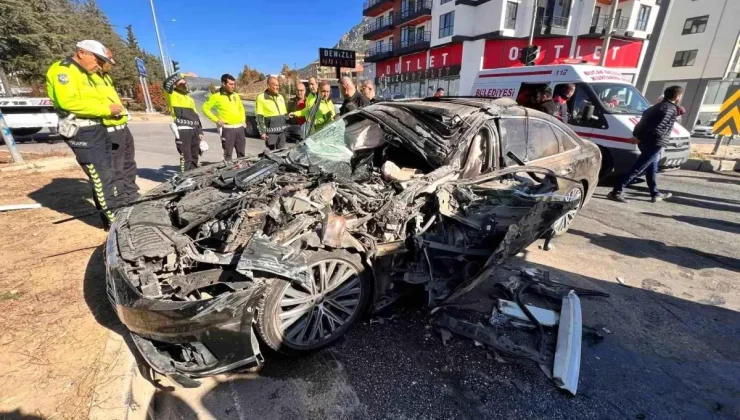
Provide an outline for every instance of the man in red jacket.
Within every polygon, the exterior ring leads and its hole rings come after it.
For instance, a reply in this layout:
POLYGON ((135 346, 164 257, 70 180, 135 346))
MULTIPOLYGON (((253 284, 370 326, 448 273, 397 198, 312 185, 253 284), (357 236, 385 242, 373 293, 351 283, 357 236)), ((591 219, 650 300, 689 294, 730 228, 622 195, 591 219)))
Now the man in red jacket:
MULTIPOLYGON (((297 93, 296 97, 290 100, 287 106, 289 114, 303 109, 306 107, 306 87, 304 83, 298 81, 296 88, 297 93)), ((299 125, 303 125, 306 121, 305 117, 295 117, 295 124, 299 125)))

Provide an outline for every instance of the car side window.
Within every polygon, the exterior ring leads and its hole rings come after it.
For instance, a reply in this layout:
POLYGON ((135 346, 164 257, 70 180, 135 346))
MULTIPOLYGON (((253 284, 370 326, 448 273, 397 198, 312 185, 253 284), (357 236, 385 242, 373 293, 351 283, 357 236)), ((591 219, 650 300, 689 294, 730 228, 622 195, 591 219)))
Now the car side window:
POLYGON ((529 140, 527 150, 527 161, 539 159, 554 155, 560 152, 558 140, 551 126, 548 122, 542 120, 530 118, 528 121, 529 127, 529 140))
POLYGON ((552 125, 553 129, 556 136, 560 142, 560 151, 563 152, 575 149, 579 146, 574 139, 559 127, 556 125, 552 125))
POLYGON ((526 162, 527 160, 526 127, 524 118, 501 118, 499 122, 501 142, 501 155, 504 161, 504 166, 517 166, 516 162, 507 156, 508 152, 512 152, 521 159, 526 162))

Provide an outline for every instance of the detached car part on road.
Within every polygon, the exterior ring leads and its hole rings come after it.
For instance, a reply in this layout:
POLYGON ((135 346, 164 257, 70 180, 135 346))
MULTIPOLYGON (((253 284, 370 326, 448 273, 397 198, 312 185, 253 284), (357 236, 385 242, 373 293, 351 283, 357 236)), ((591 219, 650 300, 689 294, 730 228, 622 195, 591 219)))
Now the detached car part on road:
POLYGON ((563 222, 566 229, 575 213, 593 192, 600 163, 598 149, 549 116, 502 101, 455 99, 378 104, 348 114, 290 150, 204 167, 176 177, 148 193, 149 200, 120 211, 107 239, 106 253, 108 295, 121 321, 128 327, 139 350, 152 368, 184 386, 198 386, 195 378, 262 364, 261 344, 286 354, 315 350, 330 344, 347 331, 370 306, 376 311, 407 293, 424 291, 431 306, 469 291, 493 269, 563 222), (528 166, 514 164, 506 154, 528 166))

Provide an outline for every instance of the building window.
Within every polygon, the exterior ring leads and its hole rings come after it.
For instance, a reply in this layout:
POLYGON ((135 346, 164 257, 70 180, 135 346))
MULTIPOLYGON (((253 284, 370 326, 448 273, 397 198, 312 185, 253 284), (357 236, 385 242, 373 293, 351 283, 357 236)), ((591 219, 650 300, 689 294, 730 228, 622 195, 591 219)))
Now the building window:
POLYGON ((691 34, 701 33, 705 32, 706 27, 708 22, 708 15, 703 16, 691 18, 686 20, 683 28, 682 35, 691 34))
POLYGON ((505 29, 515 29, 516 25, 516 20, 518 9, 518 3, 510 1, 508 1, 506 6, 505 19, 505 29))
POLYGON ((439 38, 442 38, 450 36, 453 34, 454 24, 454 11, 447 13, 440 16, 440 21, 439 38))
POLYGON ((616 13, 615 20, 615 25, 621 18, 622 9, 618 9, 616 13))
POLYGON ((599 19, 601 12, 601 7, 599 6, 595 6, 591 24, 591 26, 597 26, 598 21, 599 23, 599 19))
POLYGON ((451 1, 452 0, 440 0, 440 4, 444 4, 451 1))
POLYGON ((642 31, 646 31, 647 29, 649 19, 651 10, 650 6, 641 5, 639 11, 637 21, 635 27, 636 30, 642 31))
POLYGON ((673 63, 673 67, 693 66, 695 61, 698 50, 689 50, 685 51, 680 51, 676 52, 673 63))

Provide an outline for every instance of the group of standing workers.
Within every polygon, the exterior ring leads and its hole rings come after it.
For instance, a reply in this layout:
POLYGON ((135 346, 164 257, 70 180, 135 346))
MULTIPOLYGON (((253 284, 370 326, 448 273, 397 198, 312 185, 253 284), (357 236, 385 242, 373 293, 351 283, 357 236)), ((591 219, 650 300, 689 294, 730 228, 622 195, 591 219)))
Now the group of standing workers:
MULTIPOLYGON (((136 181, 136 169, 134 139, 127 125, 129 117, 108 73, 115 64, 111 51, 98 41, 85 40, 78 43, 72 55, 53 64, 48 70, 46 76, 47 91, 60 118, 59 130, 92 184, 94 201, 101 214, 106 230, 115 220, 116 210, 137 200, 139 196, 136 181)), ((307 135, 320 130, 338 117, 331 95, 331 85, 326 81, 319 83, 315 76, 308 79, 308 90, 303 83, 297 83, 297 97, 287 102, 279 91, 279 79, 271 75, 267 80, 267 89, 257 97, 255 104, 256 127, 268 150, 284 148, 287 140, 286 133, 290 128, 310 122, 307 135)), ((184 172, 196 168, 202 151, 203 129, 198 110, 188 90, 186 79, 187 74, 177 73, 168 77, 163 84, 169 110, 173 119, 172 128, 180 161, 180 170, 184 172)), ((217 125, 221 139, 224 160, 231 161, 234 149, 238 158, 246 156, 246 113, 233 76, 225 73, 221 78, 221 88, 210 96, 202 107, 203 113, 217 125)), ((372 81, 366 81, 357 89, 351 78, 343 76, 338 83, 344 99, 338 114, 342 115, 378 101, 372 81)))

